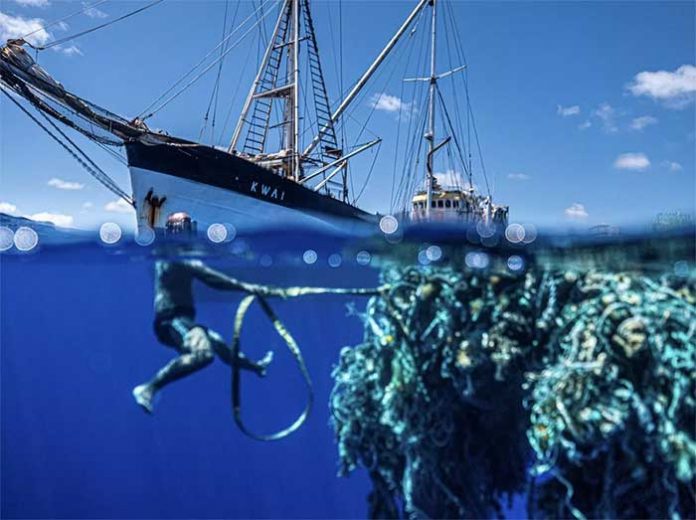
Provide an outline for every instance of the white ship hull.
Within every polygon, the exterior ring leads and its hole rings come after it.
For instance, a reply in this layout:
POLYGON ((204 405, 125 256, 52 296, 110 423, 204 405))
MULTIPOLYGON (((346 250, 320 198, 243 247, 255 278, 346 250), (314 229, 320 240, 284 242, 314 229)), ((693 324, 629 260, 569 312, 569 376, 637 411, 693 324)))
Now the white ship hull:
POLYGON ((375 231, 374 226, 366 222, 347 219, 305 210, 299 210, 273 203, 273 197, 268 202, 233 191, 188 179, 136 167, 130 167, 131 181, 134 199, 136 203, 138 232, 145 228, 160 230, 164 228, 168 216, 174 213, 183 212, 190 216, 201 236, 205 236, 206 229, 213 224, 231 225, 238 232, 245 233, 280 228, 284 229, 295 228, 314 230, 336 234, 356 234, 363 235, 375 231), (157 200, 165 199, 157 209, 147 200, 149 194, 157 200))

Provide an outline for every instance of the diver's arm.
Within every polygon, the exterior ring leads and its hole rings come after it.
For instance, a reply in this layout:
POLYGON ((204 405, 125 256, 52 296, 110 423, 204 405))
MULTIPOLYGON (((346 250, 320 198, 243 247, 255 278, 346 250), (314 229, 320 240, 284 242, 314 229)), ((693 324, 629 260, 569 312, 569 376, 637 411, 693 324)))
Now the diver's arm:
POLYGON ((309 295, 331 294, 364 295, 369 296, 379 294, 388 287, 384 286, 373 288, 339 288, 307 287, 280 287, 260 285, 243 282, 218 271, 211 269, 199 260, 191 260, 184 263, 191 270, 192 275, 207 285, 217 289, 235 291, 242 291, 259 296, 273 296, 287 298, 309 295))
POLYGON ((202 282, 206 285, 212 288, 221 290, 238 291, 243 291, 251 293, 260 293, 259 286, 243 282, 229 276, 219 271, 213 269, 207 266, 201 260, 190 260, 183 263, 189 268, 194 277, 202 282))

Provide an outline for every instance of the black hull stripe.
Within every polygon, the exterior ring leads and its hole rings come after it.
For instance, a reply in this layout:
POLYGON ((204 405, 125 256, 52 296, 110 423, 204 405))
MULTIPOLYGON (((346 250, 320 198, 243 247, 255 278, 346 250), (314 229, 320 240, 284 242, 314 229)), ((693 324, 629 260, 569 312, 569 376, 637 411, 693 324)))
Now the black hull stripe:
POLYGON ((279 176, 247 160, 210 147, 199 145, 176 146, 172 145, 145 145, 139 142, 133 142, 126 145, 129 166, 166 174, 231 191, 269 203, 276 204, 289 208, 335 217, 359 220, 369 222, 376 221, 377 217, 355 207, 314 191, 285 178, 279 176))

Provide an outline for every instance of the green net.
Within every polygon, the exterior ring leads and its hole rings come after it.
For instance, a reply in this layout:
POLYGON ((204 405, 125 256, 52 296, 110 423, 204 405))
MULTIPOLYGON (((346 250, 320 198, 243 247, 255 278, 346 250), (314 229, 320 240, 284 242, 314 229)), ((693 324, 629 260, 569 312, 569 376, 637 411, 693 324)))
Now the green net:
POLYGON ((334 374, 335 384, 330 402, 343 474, 364 466, 372 479, 371 517, 488 517, 502 514, 505 499, 525 491, 530 517, 694 517, 694 439, 695 295, 693 278, 655 280, 641 275, 534 271, 517 276, 430 267, 390 267, 383 271, 383 282, 391 290, 371 299, 362 317, 366 329, 363 343, 343 350, 334 374))

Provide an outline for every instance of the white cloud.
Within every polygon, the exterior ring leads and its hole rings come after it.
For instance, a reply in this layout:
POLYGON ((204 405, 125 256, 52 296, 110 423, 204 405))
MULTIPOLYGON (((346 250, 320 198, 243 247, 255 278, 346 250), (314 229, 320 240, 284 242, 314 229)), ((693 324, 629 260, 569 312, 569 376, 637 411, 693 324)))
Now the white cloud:
POLYGON ((650 125, 656 124, 658 121, 656 117, 650 116, 641 116, 633 119, 630 125, 631 129, 640 131, 650 125))
POLYGON ((579 125, 578 126, 579 129, 581 130, 585 130, 591 127, 592 125, 591 121, 589 120, 587 120, 585 121, 579 125))
POLYGON ((131 213, 135 209, 123 199, 118 199, 107 203, 104 207, 105 211, 120 213, 131 213))
POLYGON ((411 103, 403 102, 399 97, 390 95, 385 93, 377 93, 372 96, 370 104, 375 109, 392 113, 399 112, 410 112, 412 109, 411 103))
MULTIPOLYGON (((95 7, 87 8, 84 12, 85 15, 91 18, 98 18, 100 19, 105 18, 109 15, 108 14, 95 7)), ((86 1, 81 4, 85 7, 89 5, 86 1)))
POLYGON ((59 45, 52 48, 54 50, 62 53, 68 56, 82 56, 83 54, 80 48, 76 45, 72 45, 65 47, 59 45))
POLYGON ((619 155, 614 162, 614 168, 621 169, 642 171, 648 168, 651 164, 647 156, 642 153, 625 153, 619 155))
POLYGON ((574 116, 580 114, 580 106, 576 105, 565 107, 559 104, 557 107, 557 114, 563 117, 574 116))
POLYGON ((0 11, 0 41, 4 42, 9 39, 21 38, 27 35, 26 40, 33 45, 44 45, 51 38, 51 34, 43 28, 44 20, 37 18, 24 18, 20 16, 13 16, 0 11))
POLYGON ((69 25, 65 22, 63 21, 59 21, 56 26, 59 30, 66 31, 69 29, 69 25))
POLYGON ((6 202, 0 202, 0 212, 16 216, 20 216, 39 222, 50 222, 59 227, 71 227, 74 220, 72 216, 64 214, 45 212, 40 212, 29 215, 22 214, 14 204, 6 202))
POLYGON ((65 181, 58 178, 53 178, 48 181, 48 186, 63 190, 79 190, 83 189, 85 185, 77 182, 65 181))
POLYGON ((0 213, 2 213, 14 215, 18 213, 17 206, 8 202, 0 202, 0 213))
POLYGON ((91 202, 87 201, 82 204, 82 208, 86 210, 94 207, 94 204, 91 202))
POLYGON ((49 5, 50 5, 50 0, 14 0, 14 2, 20 5, 28 7, 45 7, 49 5))
POLYGON ((511 173, 507 175, 507 178, 511 180, 521 181, 525 181, 530 179, 531 178, 529 175, 522 173, 511 173))
POLYGON ((571 206, 565 209, 565 214, 567 218, 578 220, 585 219, 589 216, 583 204, 577 203, 572 203, 571 206))
POLYGON ((696 98, 696 65, 683 65, 674 71, 644 71, 636 74, 632 83, 627 87, 634 96, 646 96, 656 100, 665 102, 668 106, 681 109, 696 98))
POLYGON ((437 181, 441 186, 446 187, 468 189, 471 187, 476 190, 479 188, 474 184, 470 185, 468 181, 459 171, 449 169, 444 172, 436 172, 434 175, 437 181))
POLYGON ((607 103, 602 103, 592 114, 597 117, 601 120, 603 130, 608 133, 616 133, 618 130, 615 119, 616 119, 616 110, 607 103))
POLYGON ((52 213, 46 212, 42 212, 31 215, 26 216, 34 221, 45 222, 50 222, 54 224, 59 227, 68 227, 72 226, 73 222, 73 217, 69 215, 52 213))
POLYGON ((672 161, 664 161, 663 164, 665 167, 669 169, 669 171, 674 172, 682 171, 683 169, 682 165, 680 163, 672 161))

